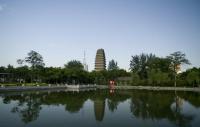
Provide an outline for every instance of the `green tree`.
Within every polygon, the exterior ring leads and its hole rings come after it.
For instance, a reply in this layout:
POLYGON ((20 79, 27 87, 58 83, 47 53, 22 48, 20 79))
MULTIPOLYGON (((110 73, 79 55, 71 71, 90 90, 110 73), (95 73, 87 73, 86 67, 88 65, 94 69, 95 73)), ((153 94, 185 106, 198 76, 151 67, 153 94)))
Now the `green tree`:
POLYGON ((39 66, 44 66, 45 65, 43 59, 42 55, 41 55, 35 51, 31 50, 28 54, 29 55, 25 58, 25 62, 29 63, 29 65, 30 63, 32 67, 35 68, 39 66))
POLYGON ((104 70, 102 71, 93 71, 89 74, 91 75, 93 80, 95 84, 100 85, 107 85, 109 78, 108 79, 109 76, 108 71, 104 70))
POLYGON ((28 67, 29 66, 23 66, 15 68, 16 72, 15 70, 15 75, 17 79, 19 82, 20 83, 24 82, 24 83, 30 79, 29 75, 30 77, 29 73, 30 75, 30 71, 28 67))
POLYGON ((69 61, 66 65, 65 63, 65 68, 67 71, 67 75, 69 83, 75 84, 80 83, 84 83, 88 82, 89 78, 86 76, 88 76, 86 72, 85 73, 84 68, 81 62, 76 60, 71 60, 73 61, 69 61))
POLYGON ((148 83, 152 85, 162 85, 168 82, 169 80, 169 78, 168 73, 160 71, 160 69, 155 70, 157 69, 153 69, 149 71, 148 74, 148 83))
POLYGON ((170 67, 169 69, 171 62, 168 58, 162 58, 156 57, 155 59, 151 60, 149 67, 150 70, 153 69, 159 70, 158 69, 162 72, 167 72, 167 73, 171 72, 170 67))
POLYGON ((132 73, 131 78, 132 76, 132 85, 139 85, 140 83, 140 78, 138 74, 136 73, 132 73))
POLYGON ((119 69, 118 64, 115 60, 111 59, 113 60, 109 61, 108 70, 115 70, 119 69))
POLYGON ((53 67, 49 67, 45 68, 45 74, 46 80, 44 80, 48 83, 57 83, 57 76, 58 78, 57 73, 57 69, 53 67))
POLYGON ((169 54, 171 55, 167 57, 171 62, 171 66, 170 67, 173 72, 174 76, 174 86, 176 87, 177 74, 179 70, 179 67, 183 64, 190 64, 189 60, 187 58, 186 60, 186 55, 183 53, 179 51, 175 52, 171 54, 169 54))
POLYGON ((31 83, 34 79, 34 81, 39 82, 37 81, 41 82, 41 73, 38 72, 42 72, 43 69, 44 71, 44 66, 45 66, 42 55, 35 51, 31 50, 27 55, 29 55, 23 60, 19 59, 16 61, 20 64, 22 64, 24 61, 31 65, 31 73, 30 71, 31 75, 31 83))
POLYGON ((151 66, 152 68, 153 62, 156 58, 156 56, 152 54, 148 54, 150 55, 142 53, 143 54, 139 55, 132 56, 132 58, 130 62, 130 70, 135 73, 137 73, 140 77, 142 79, 147 79, 147 72, 149 68, 150 70, 151 66))
MULTIPOLYGON (((3 84, 6 80, 6 77, 4 75, 0 75, 0 84, 2 82, 3 84)), ((7 70, 6 67, 1 66, 0 69, 0 73, 6 73, 7 70)))
POLYGON ((191 70, 187 76, 186 79, 188 83, 193 85, 194 86, 196 84, 200 83, 200 79, 199 72, 194 70, 191 70))
POLYGON ((71 60, 73 61, 69 61, 66 65, 65 63, 65 68, 68 69, 72 69, 83 70, 84 68, 81 62, 76 60, 71 60))
POLYGON ((9 73, 8 78, 8 82, 14 82, 14 78, 15 68, 11 65, 9 64, 7 67, 6 72, 9 73))
POLYGON ((17 62, 21 67, 22 65, 24 61, 25 60, 19 59, 17 59, 17 62))

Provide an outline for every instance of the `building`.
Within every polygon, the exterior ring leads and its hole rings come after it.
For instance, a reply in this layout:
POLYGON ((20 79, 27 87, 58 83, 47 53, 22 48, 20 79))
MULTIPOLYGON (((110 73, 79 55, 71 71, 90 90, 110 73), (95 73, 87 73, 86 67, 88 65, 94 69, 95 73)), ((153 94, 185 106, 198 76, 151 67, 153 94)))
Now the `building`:
POLYGON ((101 71, 106 69, 106 61, 104 49, 98 49, 96 54, 95 63, 95 71, 101 71))
POLYGON ((86 60, 86 54, 84 50, 84 52, 83 65, 85 71, 88 71, 88 66, 86 60))

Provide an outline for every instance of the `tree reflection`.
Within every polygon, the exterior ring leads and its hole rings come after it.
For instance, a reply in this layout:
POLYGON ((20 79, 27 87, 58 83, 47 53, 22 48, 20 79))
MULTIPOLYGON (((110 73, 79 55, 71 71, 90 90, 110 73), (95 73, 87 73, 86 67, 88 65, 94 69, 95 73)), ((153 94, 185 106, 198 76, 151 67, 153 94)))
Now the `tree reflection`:
POLYGON ((162 119, 164 117, 170 117, 170 113, 169 115, 170 109, 170 105, 172 101, 172 98, 170 98, 170 94, 169 94, 166 96, 167 93, 154 93, 146 91, 141 93, 139 92, 134 92, 134 94, 132 94, 131 103, 130 108, 131 106, 131 112, 132 112, 134 116, 145 119, 151 118, 149 119, 162 119), (166 98, 164 97, 165 95, 166 97, 166 98))
POLYGON ((31 100, 27 102, 27 105, 26 103, 22 109, 22 106, 19 105, 13 108, 11 112, 15 113, 19 113, 19 114, 22 119, 22 120, 24 123, 28 123, 33 121, 37 119, 39 115, 39 113, 41 109, 41 108, 40 104, 34 101, 35 100, 31 100))
POLYGON ((114 101, 110 99, 108 99, 107 103, 108 101, 108 107, 111 112, 115 112, 113 111, 117 110, 118 102, 114 101))
POLYGON ((116 90, 114 94, 110 94, 108 90, 96 90, 98 91, 77 92, 79 93, 73 92, 66 92, 62 91, 52 92, 32 92, 12 93, 6 94, 2 97, 4 104, 9 104, 13 105, 11 112, 17 114, 20 118, 26 124, 35 120, 39 117, 40 111, 42 109, 42 105, 51 105, 56 106, 61 105, 65 108, 66 112, 73 113, 78 113, 83 107, 85 102, 89 99, 94 102, 94 110, 94 116, 96 120, 102 122, 106 113, 105 111, 106 103, 110 112, 114 112, 118 110, 118 104, 122 103, 128 99, 130 99, 130 103, 126 102, 124 103, 129 105, 131 113, 137 118, 155 120, 159 120, 166 119, 178 126, 189 126, 196 116, 192 115, 184 114, 184 106, 187 102, 197 107, 200 107, 200 98, 199 93, 187 92, 177 92, 177 93, 166 91, 154 91, 128 90, 124 91, 120 90, 116 90))
POLYGON ((175 91, 175 96, 174 101, 171 105, 171 109, 175 118, 175 121, 173 121, 175 124, 182 127, 183 126, 190 126, 190 122, 194 119, 194 116, 190 115, 186 115, 182 113, 183 111, 183 106, 184 102, 185 102, 183 98, 179 97, 176 93, 175 91))
POLYGON ((177 96, 176 95, 174 100, 174 94, 173 94, 169 92, 159 92, 155 93, 150 92, 142 93, 134 92, 134 94, 132 94, 131 105, 130 104, 131 110, 131 111, 135 117, 141 118, 144 119, 154 119, 158 120, 161 119, 166 118, 172 122, 179 126, 189 126, 191 121, 193 120, 193 116, 187 116, 181 113, 184 101, 181 97, 177 96))
POLYGON ((82 93, 64 92, 40 93, 37 92, 37 93, 33 92, 35 93, 31 93, 17 94, 11 95, 4 97, 4 101, 3 99, 4 104, 7 104, 11 102, 9 101, 17 101, 17 102, 11 110, 12 113, 18 113, 21 119, 24 123, 28 123, 38 119, 37 118, 39 117, 39 113, 42 108, 41 107, 42 103, 44 105, 61 105, 65 106, 65 110, 70 112, 73 113, 77 112, 82 108, 84 103, 88 98, 88 96, 86 96, 91 94, 82 93))
POLYGON ((38 98, 37 95, 31 94, 30 95, 26 95, 22 97, 21 95, 20 95, 5 97, 4 100, 9 101, 14 100, 18 100, 18 101, 11 110, 12 113, 16 113, 19 114, 20 117, 23 122, 27 124, 28 123, 33 121, 37 119, 39 115, 39 113, 41 109, 41 98, 38 98))
POLYGON ((115 91, 115 93, 113 94, 109 94, 107 98, 108 98, 107 102, 108 106, 108 109, 112 112, 116 111, 119 104, 123 102, 129 98, 130 98, 130 96, 125 94, 123 94, 124 93, 119 94, 121 93, 119 91, 115 91), (121 94, 122 94, 124 95, 121 95, 121 94))
POLYGON ((79 112, 82 107, 83 107, 84 103, 89 97, 90 94, 88 93, 82 92, 76 93, 78 92, 57 92, 49 94, 43 102, 44 104, 51 105, 58 105, 60 104, 65 106, 65 110, 71 112, 69 113, 74 113, 79 112))
POLYGON ((84 103, 87 99, 87 97, 80 94, 79 93, 77 97, 77 95, 73 96, 69 97, 71 96, 66 97, 65 100, 66 98, 66 103, 65 107, 66 111, 68 111, 72 113, 74 113, 80 111, 80 110, 83 106, 84 103))

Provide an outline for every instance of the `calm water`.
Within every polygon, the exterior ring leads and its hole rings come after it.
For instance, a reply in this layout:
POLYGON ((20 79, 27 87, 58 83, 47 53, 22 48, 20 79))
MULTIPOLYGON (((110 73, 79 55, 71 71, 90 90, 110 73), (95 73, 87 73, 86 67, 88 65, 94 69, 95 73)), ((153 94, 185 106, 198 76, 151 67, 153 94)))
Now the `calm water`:
POLYGON ((114 93, 110 93, 109 90, 95 90, 97 91, 67 92, 62 91, 50 92, 18 92, 0 93, 0 127, 21 127, 25 126, 30 127, 62 127, 71 126, 78 127, 94 127, 98 126, 115 127, 131 127, 136 126, 141 127, 148 126, 156 127, 154 126, 168 127, 185 126, 200 127, 200 93, 188 92, 171 92, 167 91, 163 92, 159 91, 143 91, 139 90, 125 91, 114 91, 114 93))

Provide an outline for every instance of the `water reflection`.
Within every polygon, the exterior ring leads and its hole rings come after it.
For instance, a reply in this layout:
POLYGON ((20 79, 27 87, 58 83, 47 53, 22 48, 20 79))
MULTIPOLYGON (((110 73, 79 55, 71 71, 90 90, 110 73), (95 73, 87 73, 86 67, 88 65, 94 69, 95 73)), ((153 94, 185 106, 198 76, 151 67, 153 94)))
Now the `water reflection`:
POLYGON ((94 109, 95 117, 97 121, 102 121, 104 117, 105 107, 105 100, 103 99, 98 99, 94 100, 94 109))
MULTIPOLYGON (((200 108, 200 94, 191 92, 178 92, 176 93, 167 91, 163 92, 157 91, 123 91, 123 90, 112 93, 108 90, 95 90, 97 91, 77 92, 64 91, 48 92, 33 92, 11 93, 4 93, 0 95, 0 98, 2 98, 2 104, 6 105, 10 105, 10 112, 13 114, 17 114, 23 123, 27 124, 33 121, 37 121, 41 111, 44 106, 64 106, 65 111, 72 114, 80 114, 80 110, 84 108, 84 105, 86 101, 90 100, 92 103, 88 109, 88 110, 92 110, 93 106, 93 116, 97 120, 95 121, 104 122, 107 114, 106 106, 108 111, 113 114, 118 111, 119 104, 128 105, 130 113, 132 114, 132 116, 128 113, 123 117, 131 118, 135 118, 145 120, 155 120, 160 121, 164 119, 176 126, 196 126, 199 124, 200 116, 200 108), (130 103, 125 100, 130 100, 130 103)), ((121 117, 117 115, 113 117, 121 117)), ((127 121, 131 123, 133 121, 127 121)))

